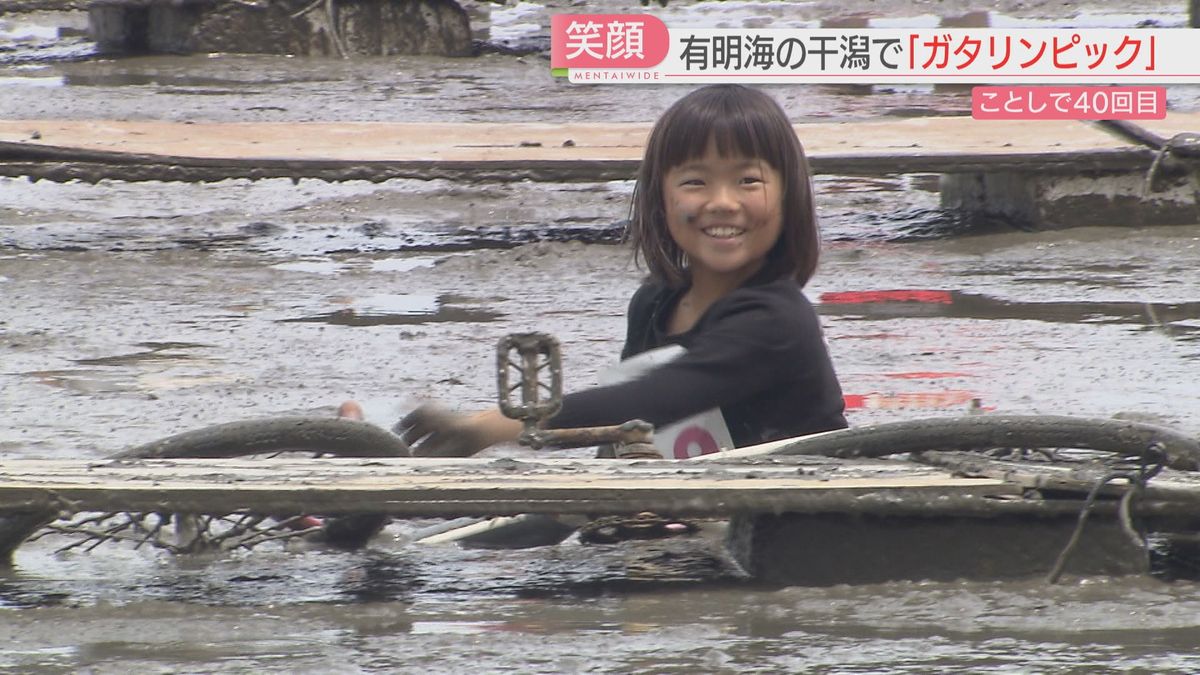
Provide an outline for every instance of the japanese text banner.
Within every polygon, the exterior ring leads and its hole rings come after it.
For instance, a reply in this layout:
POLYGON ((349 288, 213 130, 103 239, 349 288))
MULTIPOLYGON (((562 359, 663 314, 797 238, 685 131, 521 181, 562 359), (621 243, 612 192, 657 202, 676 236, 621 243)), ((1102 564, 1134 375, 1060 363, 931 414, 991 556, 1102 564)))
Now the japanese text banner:
POLYGON ((647 15, 585 15, 582 22, 574 20, 575 15, 556 15, 552 24, 552 66, 566 70, 571 82, 706 82, 937 83, 954 82, 978 84, 1080 83, 1087 84, 1200 83, 1200 31, 1189 29, 999 29, 995 28, 861 29, 666 29, 667 47, 664 51, 662 22, 647 15), (653 43, 653 53, 635 47, 653 43))

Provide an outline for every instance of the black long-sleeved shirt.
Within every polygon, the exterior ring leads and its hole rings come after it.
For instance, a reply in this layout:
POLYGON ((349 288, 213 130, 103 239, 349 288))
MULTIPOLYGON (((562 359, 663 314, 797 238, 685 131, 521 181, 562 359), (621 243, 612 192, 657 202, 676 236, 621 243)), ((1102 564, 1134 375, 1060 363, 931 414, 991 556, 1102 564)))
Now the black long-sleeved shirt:
POLYGON ((783 279, 761 283, 750 282, 715 302, 688 332, 675 335, 666 334, 666 322, 683 292, 657 284, 644 284, 634 295, 629 305, 627 335, 621 359, 669 344, 680 344, 687 353, 633 380, 565 395, 561 411, 549 421, 551 427, 562 428, 619 424, 637 417, 660 427, 719 406, 736 447, 846 427, 842 393, 831 362, 815 310, 794 280, 783 279))

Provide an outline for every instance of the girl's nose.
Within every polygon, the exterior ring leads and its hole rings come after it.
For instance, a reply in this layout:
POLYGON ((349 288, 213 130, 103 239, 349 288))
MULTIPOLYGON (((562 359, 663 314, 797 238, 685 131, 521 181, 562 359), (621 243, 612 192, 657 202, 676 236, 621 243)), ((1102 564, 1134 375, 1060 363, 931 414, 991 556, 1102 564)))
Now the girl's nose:
POLYGON ((722 185, 717 185, 712 188, 709 201, 706 206, 711 211, 727 211, 736 210, 740 204, 737 197, 736 189, 730 186, 722 185))

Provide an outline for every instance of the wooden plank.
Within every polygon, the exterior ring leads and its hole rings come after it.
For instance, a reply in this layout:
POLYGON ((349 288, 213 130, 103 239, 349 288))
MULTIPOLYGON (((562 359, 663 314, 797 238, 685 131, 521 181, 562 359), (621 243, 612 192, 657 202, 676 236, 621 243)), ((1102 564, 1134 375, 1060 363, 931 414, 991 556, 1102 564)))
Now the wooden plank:
MULTIPOLYGON (((214 158, 341 160, 357 161, 622 160, 639 160, 650 125, 643 123, 603 123, 550 124, 532 123, 374 123, 370 122, 242 123, 187 123, 150 121, 70 120, 0 120, 0 140, 96 150, 214 158)), ((913 154, 917 152, 997 155, 1104 150, 1125 147, 1129 143, 1089 123, 1077 121, 979 121, 966 117, 929 117, 907 119, 801 124, 794 126, 812 158, 836 154, 886 156, 913 154)), ((1200 113, 1172 113, 1167 119, 1141 124, 1161 135, 1200 130, 1200 113)))
POLYGON ((688 465, 674 461, 608 460, 517 460, 339 459, 70 461, 58 460, 7 460, 0 463, 0 510, 58 509, 69 511, 173 511, 219 513, 243 509, 266 513, 322 513, 375 512, 406 516, 499 515, 521 513, 599 514, 653 510, 685 515, 727 516, 739 512, 827 511, 862 512, 956 500, 962 503, 1018 494, 1017 488, 1000 480, 955 477, 945 471, 896 462, 849 463, 817 470, 812 462, 778 462, 741 466, 688 465))
MULTIPOLYGON (((8 175, 64 173, 73 165, 79 178, 123 177, 127 179, 212 180, 228 177, 312 177, 333 180, 477 176, 486 179, 597 180, 632 177, 640 160, 649 124, 429 123, 183 123, 156 121, 67 120, 0 120, 0 173, 8 175)), ((972 172, 986 170, 1025 170, 1064 171, 1145 169, 1153 158, 1152 152, 1089 123, 1077 121, 976 121, 968 116, 797 124, 815 172, 860 175, 925 172, 972 172)), ((1180 132, 1200 130, 1200 113, 1174 113, 1149 127, 1165 138, 1180 132)))

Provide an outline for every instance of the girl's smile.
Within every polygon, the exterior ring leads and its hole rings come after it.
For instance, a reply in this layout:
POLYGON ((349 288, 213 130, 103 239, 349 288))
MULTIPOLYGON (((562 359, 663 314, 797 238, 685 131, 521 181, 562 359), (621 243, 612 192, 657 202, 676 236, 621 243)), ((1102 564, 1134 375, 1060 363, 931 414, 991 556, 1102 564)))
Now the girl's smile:
POLYGON ((687 256, 693 284, 707 285, 714 282, 731 288, 740 284, 760 269, 782 230, 783 183, 778 172, 763 160, 741 156, 720 156, 714 142, 710 141, 704 155, 667 171, 663 188, 667 222, 670 235, 687 256))
POLYGON ((725 227, 715 226, 717 227, 706 228, 702 230, 706 235, 721 239, 727 239, 736 237, 745 233, 746 229, 735 227, 725 227))

